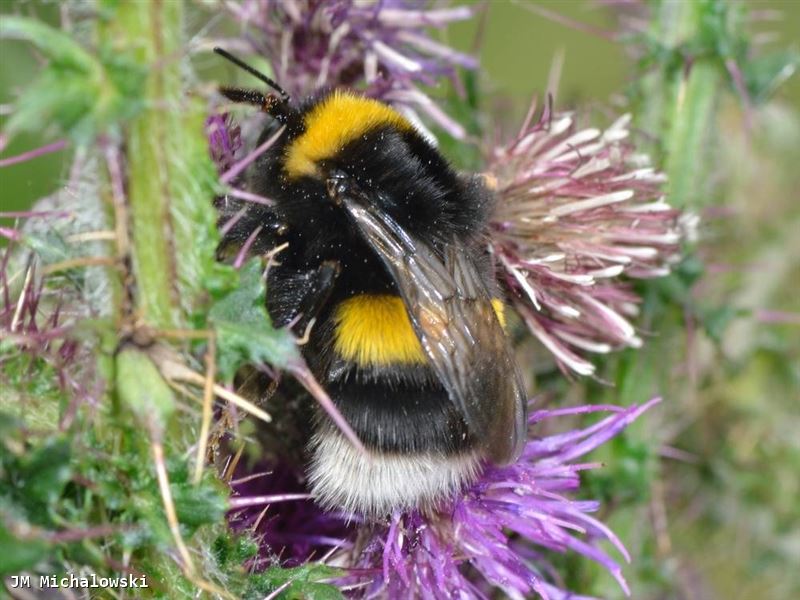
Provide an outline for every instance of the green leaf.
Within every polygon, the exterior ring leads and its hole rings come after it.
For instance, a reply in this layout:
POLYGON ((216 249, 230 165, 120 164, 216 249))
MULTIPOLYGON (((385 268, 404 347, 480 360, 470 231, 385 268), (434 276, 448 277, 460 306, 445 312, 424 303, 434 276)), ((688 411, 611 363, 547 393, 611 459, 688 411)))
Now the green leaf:
POLYGON ((0 521, 0 576, 19 573, 21 571, 32 568, 47 555, 49 547, 47 543, 41 540, 18 540, 0 521))
POLYGON ((18 435, 23 424, 21 420, 15 416, 4 411, 0 411, 0 448, 13 436, 15 437, 18 435))
POLYGON ((341 600, 345 597, 334 585, 320 582, 324 580, 342 576, 342 571, 316 562, 293 568, 287 568, 273 567, 258 575, 251 578, 251 589, 244 597, 249 598, 261 598, 266 594, 272 593, 288 583, 288 586, 276 597, 282 600, 304 600, 308 599, 321 600, 341 600))
MULTIPOLYGON (((205 318, 209 293, 216 298, 222 284, 225 291, 232 289, 238 280, 238 274, 231 266, 222 264, 216 259, 216 250, 221 239, 216 225, 217 215, 208 199, 214 197, 217 181, 216 170, 210 155, 204 126, 208 108, 205 102, 196 99, 184 105, 180 120, 173 125, 166 121, 163 127, 172 127, 174 133, 165 142, 167 154, 180 158, 161 166, 171 187, 170 211, 172 218, 175 247, 181 249, 179 258, 176 262, 181 302, 188 314, 205 318)), ((141 174, 146 177, 152 176, 145 171, 141 174)))
POLYGON ((40 446, 26 447, 20 429, 8 428, 21 422, 4 415, 0 419, 3 443, 0 448, 0 576, 31 568, 48 555, 50 545, 38 531, 43 527, 52 527, 52 516, 55 504, 62 496, 65 486, 72 476, 70 447, 68 441, 62 437, 47 440, 40 446))
POLYGON ((6 132, 13 133, 24 131, 41 131, 43 124, 55 124, 80 143, 87 143, 97 132, 135 114, 142 107, 141 92, 146 71, 123 54, 116 52, 101 52, 101 59, 94 57, 70 36, 39 21, 22 17, 5 16, 0 22, 0 37, 25 40, 34 44, 49 60, 36 81, 24 92, 6 126, 6 132))
POLYGON ((649 445, 649 440, 638 440, 626 432, 615 438, 592 456, 608 465, 603 469, 587 471, 582 477, 585 488, 582 492, 589 498, 602 499, 604 503, 617 504, 622 502, 629 503, 638 503, 648 498, 654 476, 652 451, 649 445))
POLYGON ((797 71, 800 66, 800 54, 796 51, 785 51, 773 53, 758 57, 745 63, 742 67, 745 83, 748 93, 755 103, 766 102, 776 90, 797 71))
POLYGON ((79 44, 68 35, 40 21, 23 17, 5 15, 0 22, 0 37, 30 41, 50 60, 52 65, 88 74, 95 73, 99 68, 97 61, 79 44))
POLYGON ((46 506, 54 502, 61 494, 64 487, 71 477, 70 462, 71 454, 68 442, 64 439, 59 439, 48 442, 44 446, 28 452, 25 457, 25 461, 19 475, 19 481, 22 486, 25 501, 29 506, 37 504, 46 506))
POLYGON ((230 381, 240 366, 247 363, 256 363, 267 362, 278 367, 284 367, 288 361, 298 356, 297 347, 289 331, 273 328, 265 307, 265 289, 260 262, 255 258, 241 268, 239 286, 214 304, 209 313, 209 319, 217 333, 217 363, 218 371, 225 380, 230 381))
POLYGON ((728 326, 732 323, 735 318, 745 315, 747 312, 728 305, 723 305, 705 309, 701 315, 701 322, 707 334, 714 342, 719 343, 728 326))
POLYGON ((221 522, 228 508, 227 497, 220 487, 209 480, 198 486, 189 483, 171 484, 171 489, 176 510, 180 523, 192 529, 198 528, 203 525, 221 522))
POLYGON ((212 547, 213 553, 217 563, 222 566, 233 566, 237 568, 258 554, 259 550, 259 544, 246 534, 237 534, 230 531, 225 534, 218 536, 215 540, 212 547))
MULTIPOLYGON (((71 453, 68 441, 60 437, 44 442, 42 446, 27 448, 19 454, 8 452, 9 448, 4 447, 0 460, 0 468, 3 475, 3 492, 31 521, 39 525, 48 525, 48 512, 50 505, 60 497, 66 484, 70 480, 72 472, 70 468, 71 453)), ((16 453, 24 447, 22 440, 18 440, 16 453)), ((10 441, 6 439, 5 444, 9 445, 10 441)))
POLYGON ((53 229, 51 229, 45 232, 29 233, 24 234, 24 243, 36 253, 41 259, 45 266, 66 260, 75 256, 61 233, 53 229))
POLYGON ((124 349, 117 355, 116 364, 116 388, 123 403, 127 405, 142 422, 156 426, 164 426, 175 409, 175 401, 172 391, 153 362, 147 355, 137 348, 130 347, 124 349))

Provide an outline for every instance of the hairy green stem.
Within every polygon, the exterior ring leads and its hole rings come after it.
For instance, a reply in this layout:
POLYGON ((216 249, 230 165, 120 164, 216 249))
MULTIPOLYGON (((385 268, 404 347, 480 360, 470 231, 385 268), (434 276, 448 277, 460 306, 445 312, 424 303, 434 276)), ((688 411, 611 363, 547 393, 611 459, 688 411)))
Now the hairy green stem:
POLYGON ((672 204, 679 207, 694 206, 707 203, 706 196, 707 189, 706 180, 709 169, 710 147, 715 119, 717 99, 722 81, 722 77, 717 66, 704 59, 692 66, 687 77, 682 77, 675 87, 671 105, 668 136, 666 142, 666 170, 669 182, 669 196, 672 204))
POLYGON ((183 5, 179 0, 154 0, 150 2, 126 2, 117 7, 117 13, 106 32, 115 46, 132 50, 137 62, 148 69, 144 92, 146 108, 132 122, 126 132, 126 149, 128 180, 127 189, 132 262, 136 285, 136 312, 148 325, 159 328, 181 327, 182 320, 177 301, 175 247, 174 230, 170 213, 171 193, 170 189, 171 171, 169 148, 175 143, 171 138, 176 135, 172 114, 181 102, 180 65, 181 21, 183 5))
POLYGON ((711 150, 719 96, 725 84, 724 68, 721 59, 707 47, 708 28, 703 32, 704 23, 719 9, 718 0, 686 0, 679 2, 665 0, 655 9, 651 32, 661 47, 680 54, 682 60, 676 64, 674 54, 665 53, 665 62, 655 80, 648 78, 643 84, 643 92, 647 100, 642 110, 646 125, 650 124, 664 141, 665 167, 669 180, 669 195, 671 204, 679 207, 694 206, 706 203, 708 195, 707 176, 710 169, 711 150))
POLYGON ((130 123, 125 130, 125 148, 127 171, 127 202, 132 264, 135 283, 135 312, 146 324, 158 328, 178 328, 183 321, 178 301, 175 237, 171 213, 172 194, 171 189, 172 171, 170 149, 178 144, 174 138, 178 133, 173 114, 178 111, 182 96, 180 73, 180 57, 183 4, 180 0, 154 0, 146 2, 125 2, 116 7, 114 16, 100 26, 100 35, 106 46, 124 51, 147 71, 143 92, 145 107, 130 123))

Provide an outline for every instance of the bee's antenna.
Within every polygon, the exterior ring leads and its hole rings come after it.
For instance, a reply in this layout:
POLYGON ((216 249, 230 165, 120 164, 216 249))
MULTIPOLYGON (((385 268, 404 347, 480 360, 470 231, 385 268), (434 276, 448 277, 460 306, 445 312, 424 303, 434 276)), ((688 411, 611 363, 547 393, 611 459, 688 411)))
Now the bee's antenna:
POLYGON ((290 98, 289 94, 273 80, 225 50, 219 47, 215 47, 213 51, 254 76, 278 92, 284 102, 288 102, 290 98))

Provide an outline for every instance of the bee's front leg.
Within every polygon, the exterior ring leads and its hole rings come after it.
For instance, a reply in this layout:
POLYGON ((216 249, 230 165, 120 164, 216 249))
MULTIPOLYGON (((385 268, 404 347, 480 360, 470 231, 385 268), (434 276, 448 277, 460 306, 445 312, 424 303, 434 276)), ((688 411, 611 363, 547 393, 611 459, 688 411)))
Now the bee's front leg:
POLYGON ((302 338, 305 334, 309 326, 325 305, 332 291, 341 268, 339 262, 334 260, 326 260, 314 269, 294 273, 288 276, 283 276, 271 286, 271 292, 268 296, 269 312, 275 326, 290 326, 295 334, 302 338))

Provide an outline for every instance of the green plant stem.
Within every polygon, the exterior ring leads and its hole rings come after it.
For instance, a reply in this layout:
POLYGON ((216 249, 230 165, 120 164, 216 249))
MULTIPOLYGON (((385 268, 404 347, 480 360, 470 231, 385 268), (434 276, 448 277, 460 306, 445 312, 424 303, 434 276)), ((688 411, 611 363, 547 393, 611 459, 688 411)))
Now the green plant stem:
POLYGON ((668 136, 666 140, 666 168, 669 184, 668 194, 673 205, 679 207, 698 206, 706 203, 706 177, 709 171, 710 147, 716 115, 717 100, 723 79, 717 65, 707 60, 702 60, 692 66, 687 76, 681 76, 675 87, 670 109, 668 136))
POLYGON ((710 170, 711 148, 715 128, 718 99, 725 85, 725 76, 720 58, 713 54, 692 55, 693 49, 701 47, 698 41, 703 33, 704 19, 708 20, 712 12, 719 10, 716 0, 686 0, 679 2, 663 0, 654 12, 654 20, 651 30, 662 48, 681 52, 682 60, 675 64, 673 54, 665 53, 665 63, 656 81, 648 79, 645 84, 646 104, 654 103, 655 107, 645 106, 642 111, 648 124, 661 123, 653 131, 661 131, 665 153, 665 168, 669 182, 668 192, 671 204, 678 207, 698 206, 708 202, 707 174, 710 170))
POLYGON ((174 122, 181 102, 180 52, 183 3, 179 0, 155 0, 144 2, 125 2, 116 7, 116 15, 100 28, 112 48, 133 49, 132 55, 137 62, 148 69, 144 92, 146 108, 126 127, 125 138, 128 180, 127 193, 132 262, 135 284, 135 312, 144 322, 152 327, 166 329, 182 327, 183 321, 178 301, 176 243, 171 212, 173 165, 171 149, 179 146, 179 129, 174 122))

